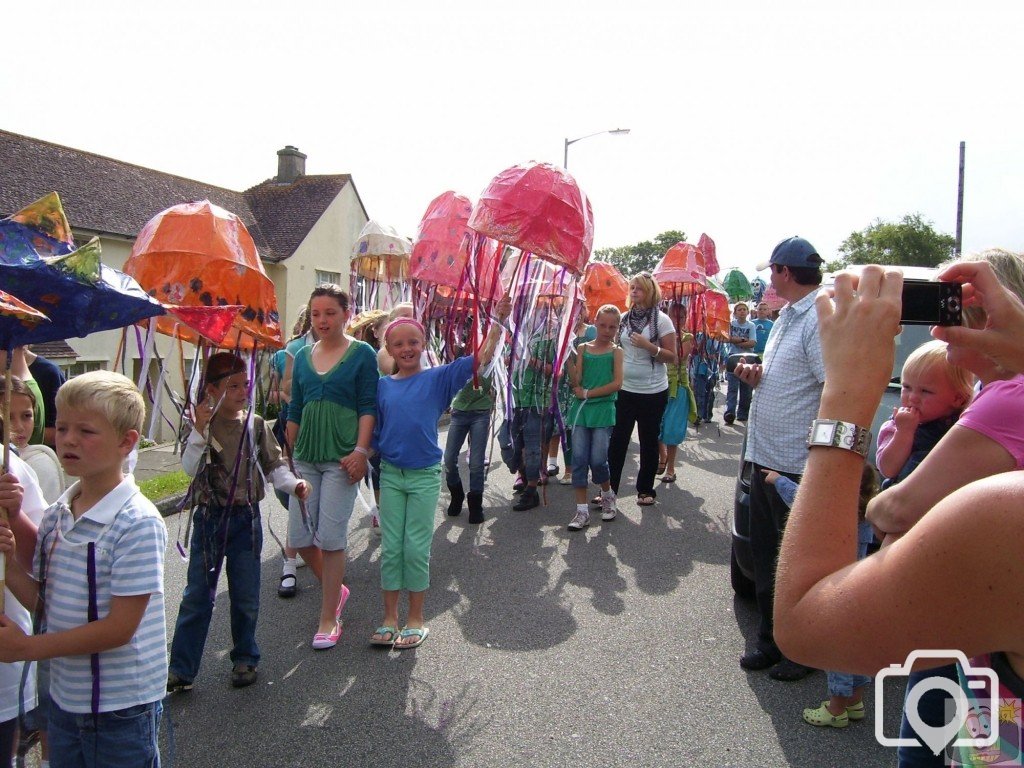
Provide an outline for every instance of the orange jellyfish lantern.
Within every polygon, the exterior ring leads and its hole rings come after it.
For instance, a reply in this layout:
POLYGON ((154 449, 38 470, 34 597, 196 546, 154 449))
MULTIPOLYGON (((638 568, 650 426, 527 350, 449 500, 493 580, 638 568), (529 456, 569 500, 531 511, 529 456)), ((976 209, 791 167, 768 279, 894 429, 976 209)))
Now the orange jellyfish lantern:
POLYGON ((709 338, 720 338, 724 335, 728 335, 731 318, 728 295, 714 290, 709 290, 702 295, 705 314, 705 332, 709 338))
POLYGON ((176 205, 156 215, 141 230, 124 268, 149 294, 169 307, 171 315, 157 318, 157 330, 195 342, 200 335, 220 346, 251 348, 257 343, 279 348, 282 344, 274 285, 265 273, 254 242, 241 220, 234 214, 205 200, 176 205), (175 330, 176 321, 186 323, 186 329, 175 330))
POLYGON ((581 284, 588 319, 593 320, 595 314, 600 307, 606 304, 613 304, 623 312, 627 310, 626 299, 629 288, 628 281, 613 264, 606 262, 591 262, 586 266, 581 284))

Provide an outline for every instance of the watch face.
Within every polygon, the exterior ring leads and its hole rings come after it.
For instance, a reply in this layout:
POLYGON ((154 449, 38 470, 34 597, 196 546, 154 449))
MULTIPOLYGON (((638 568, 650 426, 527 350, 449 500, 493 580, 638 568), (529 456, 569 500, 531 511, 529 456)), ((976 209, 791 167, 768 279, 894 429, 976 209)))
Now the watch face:
POLYGON ((835 426, 832 424, 819 422, 814 425, 814 431, 812 437, 812 443, 830 444, 833 439, 835 426))

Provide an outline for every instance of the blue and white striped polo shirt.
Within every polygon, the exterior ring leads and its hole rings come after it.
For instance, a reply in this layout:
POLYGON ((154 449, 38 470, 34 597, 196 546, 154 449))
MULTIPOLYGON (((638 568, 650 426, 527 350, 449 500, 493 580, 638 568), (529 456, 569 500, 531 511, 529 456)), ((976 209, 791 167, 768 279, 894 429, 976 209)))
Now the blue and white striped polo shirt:
MULTIPOLYGON (((34 575, 39 576, 42 553, 46 559, 45 631, 53 634, 87 624, 89 591, 87 556, 88 542, 95 542, 97 607, 100 620, 109 614, 112 596, 150 595, 148 605, 132 639, 125 645, 99 653, 100 683, 100 713, 157 701, 165 695, 167 659, 163 590, 163 561, 167 537, 165 525, 154 505, 141 494, 131 475, 76 521, 68 505, 78 492, 77 482, 43 515, 33 565, 34 575)), ((51 698, 66 712, 87 713, 92 709, 93 676, 89 654, 53 658, 51 665, 51 698)))

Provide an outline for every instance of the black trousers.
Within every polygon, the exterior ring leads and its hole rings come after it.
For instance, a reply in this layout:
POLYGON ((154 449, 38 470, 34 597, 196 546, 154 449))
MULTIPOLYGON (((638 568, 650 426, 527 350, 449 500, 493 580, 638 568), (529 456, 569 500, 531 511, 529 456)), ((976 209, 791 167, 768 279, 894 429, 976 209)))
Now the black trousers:
MULTIPOLYGON (((770 468, 754 463, 752 469, 750 495, 750 533, 754 572, 755 592, 760 620, 756 647, 770 653, 778 652, 773 633, 773 610, 775 579, 778 555, 782 537, 790 510, 773 486, 766 481, 761 470, 770 468)), ((781 472, 779 473, 799 483, 801 475, 781 472)))
POLYGON ((609 453, 610 485, 613 491, 618 494, 621 475, 634 428, 637 428, 640 447, 640 463, 636 484, 637 494, 655 496, 654 483, 659 456, 658 443, 662 419, 668 400, 668 388, 661 392, 650 394, 638 394, 620 390, 616 402, 616 420, 610 440, 609 453))

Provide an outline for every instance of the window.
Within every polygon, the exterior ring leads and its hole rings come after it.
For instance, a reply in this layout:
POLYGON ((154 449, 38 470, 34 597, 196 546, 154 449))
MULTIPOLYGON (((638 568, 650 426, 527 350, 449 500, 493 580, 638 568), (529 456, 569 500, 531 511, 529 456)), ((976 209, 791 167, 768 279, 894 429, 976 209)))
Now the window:
POLYGON ((341 286, 341 273, 339 272, 329 271, 317 269, 315 272, 316 285, 321 285, 327 283, 332 283, 341 286))
POLYGON ((77 361, 73 363, 62 365, 61 368, 66 378, 69 379, 81 374, 88 372, 100 370, 105 370, 106 366, 104 361, 77 361))

